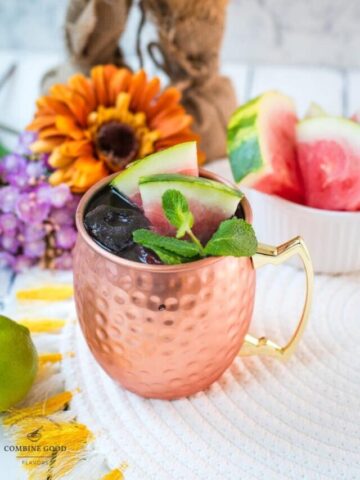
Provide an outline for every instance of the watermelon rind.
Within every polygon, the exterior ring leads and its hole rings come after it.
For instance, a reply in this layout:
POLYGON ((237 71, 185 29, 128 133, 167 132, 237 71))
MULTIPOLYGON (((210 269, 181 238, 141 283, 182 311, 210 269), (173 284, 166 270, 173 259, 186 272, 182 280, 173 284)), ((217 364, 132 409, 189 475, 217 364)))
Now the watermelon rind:
POLYGON ((165 216, 162 206, 162 197, 167 190, 176 190, 180 192, 184 195, 188 202, 190 209, 194 216, 194 220, 193 232, 202 241, 206 242, 217 229, 220 223, 234 215, 243 196, 243 194, 238 190, 218 182, 200 177, 194 177, 185 175, 167 174, 161 174, 145 177, 141 177, 139 185, 144 212, 147 217, 157 232, 163 235, 173 235, 177 232, 169 223, 165 216))
POLYGON ((110 185, 121 193, 131 198, 139 191, 138 185, 140 177, 165 172, 188 172, 194 175, 198 175, 198 167, 197 148, 195 140, 175 145, 165 150, 159 151, 148 156, 143 159, 131 163, 128 168, 119 173, 112 181, 110 185))
POLYGON ((315 118, 319 117, 328 116, 328 113, 318 104, 314 102, 311 102, 305 114, 304 118, 306 119, 315 118))
POLYGON ((144 202, 152 197, 152 192, 156 193, 157 197, 161 196, 167 189, 177 189, 187 197, 194 198, 198 197, 202 203, 214 204, 220 206, 225 207, 229 202, 236 207, 239 202, 243 197, 243 193, 239 190, 226 185, 219 182, 204 178, 185 175, 173 174, 157 174, 159 175, 144 176, 139 179, 139 185, 142 198, 144 202))
POLYGON ((252 180, 268 173, 272 173, 271 152, 267 143, 267 133, 271 126, 271 120, 272 116, 276 116, 278 111, 287 111, 295 116, 295 105, 291 98, 276 91, 269 91, 255 98, 238 108, 232 115, 228 124, 227 137, 227 147, 232 173, 235 181, 239 182, 252 173, 252 180))
POLYGON ((297 142, 311 142, 323 139, 338 141, 344 140, 346 141, 360 152, 360 124, 344 117, 328 116, 323 116, 321 117, 309 118, 303 120, 297 124, 296 131, 297 142))

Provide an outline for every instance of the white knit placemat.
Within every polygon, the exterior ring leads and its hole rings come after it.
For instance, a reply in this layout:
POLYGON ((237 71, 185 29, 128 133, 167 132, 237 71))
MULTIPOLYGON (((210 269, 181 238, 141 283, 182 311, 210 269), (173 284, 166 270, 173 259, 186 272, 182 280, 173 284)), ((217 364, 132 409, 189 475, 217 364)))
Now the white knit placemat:
MULTIPOLYGON (((174 401, 146 400, 126 391, 111 380, 96 363, 86 345, 76 321, 70 322, 65 330, 62 345, 64 352, 73 351, 74 357, 67 356, 64 365, 67 388, 81 391, 73 398, 72 405, 78 416, 96 435, 97 448, 105 454, 111 467, 125 461, 129 464, 125 476, 126 480, 197 480, 246 480, 257 479, 360 480, 360 275, 351 275, 344 277, 317 276, 315 285, 314 302, 308 328, 294 356, 286 363, 270 358, 238 358, 220 380, 206 391, 191 397, 174 401)), ((290 266, 268 267, 258 271, 257 294, 252 333, 265 334, 278 341, 285 342, 296 324, 303 298, 303 274, 290 266)))

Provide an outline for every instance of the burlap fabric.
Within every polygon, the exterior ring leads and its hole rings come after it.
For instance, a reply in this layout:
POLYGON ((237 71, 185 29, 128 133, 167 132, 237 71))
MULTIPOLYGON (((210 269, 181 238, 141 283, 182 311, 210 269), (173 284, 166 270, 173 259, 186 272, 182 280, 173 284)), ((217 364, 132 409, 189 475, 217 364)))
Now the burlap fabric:
MULTIPOLYGON (((141 7, 143 14, 155 22, 158 32, 158 41, 149 43, 148 51, 156 64, 169 76, 170 82, 181 90, 183 95, 182 103, 190 114, 194 117, 194 130, 201 135, 202 149, 206 154, 208 161, 224 156, 226 152, 226 125, 229 117, 236 106, 235 94, 229 79, 219 74, 219 53, 224 29, 227 0, 141 0, 141 7)), ((73 0, 69 2, 66 18, 66 45, 69 56, 69 62, 48 73, 44 80, 44 90, 56 82, 66 81, 69 75, 79 70, 87 73, 93 65, 109 63, 120 65, 124 64, 122 54, 118 46, 119 38, 125 27, 126 20, 132 0, 73 0)), ((141 56, 139 48, 137 53, 141 56)))
POLYGON ((169 76, 172 84, 176 85, 183 93, 182 103, 195 119, 194 128, 201 136, 203 149, 207 155, 207 161, 224 156, 226 152, 226 125, 229 118, 236 106, 236 99, 233 87, 229 79, 219 74, 219 53, 224 29, 227 0, 202 0, 198 1, 190 0, 143 0, 144 10, 150 14, 157 26, 159 41, 151 43, 148 48, 153 59, 169 76), (157 59, 159 55, 155 49, 160 50, 163 60, 161 64, 157 59))
POLYGON ((48 72, 44 77, 42 87, 45 92, 53 83, 65 82, 71 74, 80 71, 87 74, 93 65, 111 63, 118 65, 124 65, 123 55, 119 47, 119 39, 125 28, 128 13, 133 0, 69 0, 65 22, 65 42, 69 60, 62 65, 48 72))

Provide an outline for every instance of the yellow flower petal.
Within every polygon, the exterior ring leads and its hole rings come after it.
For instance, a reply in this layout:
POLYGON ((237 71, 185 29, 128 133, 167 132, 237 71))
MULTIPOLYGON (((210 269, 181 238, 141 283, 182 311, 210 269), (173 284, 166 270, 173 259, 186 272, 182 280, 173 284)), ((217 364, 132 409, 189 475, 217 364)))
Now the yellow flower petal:
POLYGON ((52 150, 62 143, 63 139, 59 138, 51 138, 53 139, 39 140, 38 140, 34 142, 30 145, 30 148, 33 153, 39 154, 44 153, 48 153, 52 152, 52 150))
POLYGON ((54 149, 50 156, 48 160, 49 165, 53 167, 54 168, 62 168, 68 165, 73 162, 73 157, 69 156, 66 156, 62 154, 60 149, 59 147, 55 149, 54 149))
POLYGON ((23 318, 18 321, 21 325, 25 326, 33 333, 49 333, 55 332, 63 328, 65 324, 65 320, 61 319, 51 318, 23 318))
POLYGON ((19 290, 16 292, 16 296, 17 300, 22 301, 34 300, 47 301, 59 301, 66 300, 72 298, 73 294, 73 286, 66 284, 57 284, 53 285, 46 285, 41 287, 19 290))
POLYGON ((48 354, 43 354, 39 355, 39 364, 40 366, 44 365, 48 363, 57 363, 61 361, 62 359, 62 354, 60 353, 46 353, 48 354))

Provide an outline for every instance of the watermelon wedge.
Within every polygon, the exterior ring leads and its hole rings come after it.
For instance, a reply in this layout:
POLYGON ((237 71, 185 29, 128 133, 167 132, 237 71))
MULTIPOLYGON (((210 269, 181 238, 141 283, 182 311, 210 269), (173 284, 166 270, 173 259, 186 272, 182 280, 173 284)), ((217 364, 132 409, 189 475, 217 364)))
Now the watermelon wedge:
POLYGON ((150 155, 141 160, 131 163, 130 166, 117 175, 111 182, 111 186, 121 193, 125 195, 132 201, 139 206, 141 206, 141 199, 138 186, 140 177, 160 173, 178 173, 188 175, 199 176, 196 141, 192 141, 176 145, 165 150, 160 151, 150 155))
POLYGON ((313 118, 319 117, 328 116, 328 113, 318 104, 314 102, 311 102, 305 114, 304 119, 313 118))
POLYGON ((360 125, 353 121, 343 118, 327 116, 308 119, 299 123, 297 127, 297 136, 298 162, 303 179, 305 194, 305 203, 312 207, 331 210, 360 210, 360 125))
POLYGON ((266 193, 276 194, 293 201, 300 202, 302 198, 302 185, 296 160, 295 129, 297 118, 293 101, 288 97, 277 92, 267 92, 245 104, 235 111, 229 122, 227 135, 228 151, 233 177, 237 183, 246 179, 244 183, 266 193))
POLYGON ((181 192, 186 198, 189 204, 190 209, 194 216, 194 222, 193 231, 198 238, 203 242, 207 241, 217 229, 220 223, 224 220, 233 216, 243 195, 240 191, 227 186, 218 182, 203 178, 184 175, 168 174, 160 174, 140 178, 139 184, 144 212, 146 216, 158 233, 169 236, 175 235, 176 231, 169 223, 164 214, 162 207, 162 196, 164 192, 170 189, 175 189, 181 192))

